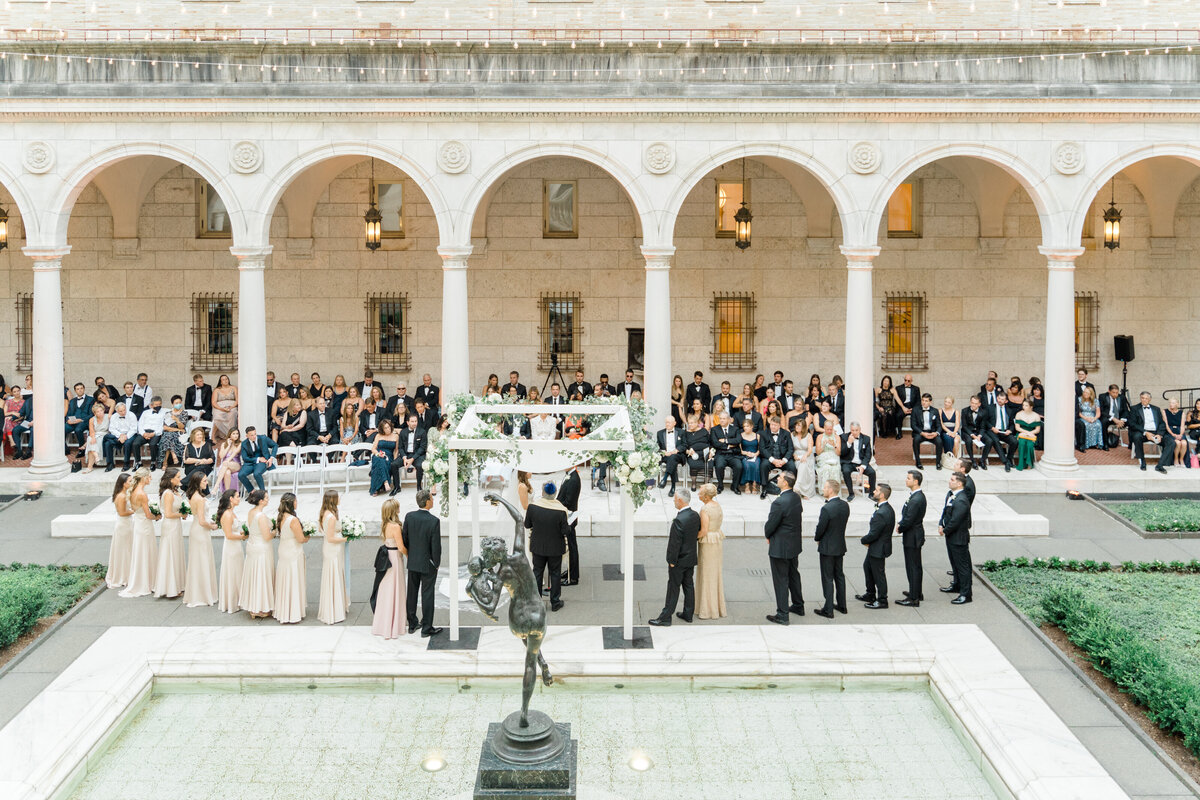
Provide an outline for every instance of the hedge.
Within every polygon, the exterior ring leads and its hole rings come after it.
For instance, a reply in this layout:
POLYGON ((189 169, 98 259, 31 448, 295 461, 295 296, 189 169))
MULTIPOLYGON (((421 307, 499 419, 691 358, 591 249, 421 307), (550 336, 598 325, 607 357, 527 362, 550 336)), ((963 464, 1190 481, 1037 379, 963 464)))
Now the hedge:
POLYGON ((99 564, 85 567, 65 566, 48 566, 15 563, 8 565, 0 565, 0 648, 9 646, 34 626, 41 617, 64 613, 74 605, 103 578, 105 567, 99 564))
POLYGON ((1054 556, 1048 559, 1019 557, 985 561, 979 568, 984 572, 992 572, 1012 568, 1040 569, 1073 572, 1100 573, 1104 572, 1200 574, 1200 559, 1194 559, 1188 562, 1178 561, 1165 562, 1160 560, 1144 562, 1126 561, 1116 565, 1106 561, 1063 559, 1054 556))
POLYGON ((0 648, 6 647, 16 641, 42 617, 48 604, 48 597, 44 588, 28 582, 14 582, 7 584, 0 584, 0 648))
POLYGON ((1200 531, 1200 501, 1192 500, 1152 500, 1146 501, 1110 504, 1111 509, 1148 532, 1191 532, 1200 531))

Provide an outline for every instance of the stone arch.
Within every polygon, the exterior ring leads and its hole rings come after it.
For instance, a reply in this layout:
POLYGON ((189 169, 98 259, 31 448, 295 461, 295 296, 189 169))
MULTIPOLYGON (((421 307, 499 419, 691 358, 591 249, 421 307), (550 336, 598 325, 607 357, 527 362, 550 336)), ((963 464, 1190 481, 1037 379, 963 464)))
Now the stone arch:
POLYGON ((0 164, 0 184, 10 195, 20 217, 24 233, 24 237, 27 244, 39 242, 40 220, 38 210, 24 184, 4 166, 0 164))
MULTIPOLYGON (((1069 209, 1067 240, 1076 244, 1081 240, 1086 218, 1098 193, 1114 176, 1130 167, 1150 159, 1161 158, 1178 158, 1200 168, 1200 147, 1184 143, 1156 143, 1138 147, 1118 155, 1093 172, 1069 209)), ((1172 187, 1173 196, 1159 197, 1155 195, 1155 187, 1146 185, 1135 176, 1128 176, 1137 185, 1152 213, 1160 206, 1164 206, 1157 215, 1169 217, 1173 225, 1174 210, 1180 196, 1194 180, 1194 176, 1181 187, 1172 187)), ((1173 228, 1170 232, 1158 231, 1154 235, 1173 235, 1173 228)))

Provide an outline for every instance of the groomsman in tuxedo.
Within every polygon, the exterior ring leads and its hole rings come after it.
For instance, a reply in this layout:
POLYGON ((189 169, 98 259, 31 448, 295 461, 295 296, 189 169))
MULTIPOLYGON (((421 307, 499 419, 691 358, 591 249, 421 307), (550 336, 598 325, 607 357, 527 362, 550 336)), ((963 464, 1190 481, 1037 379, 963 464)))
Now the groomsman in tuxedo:
POLYGON ((415 408, 413 413, 417 417, 419 426, 424 430, 436 429, 438 421, 437 414, 435 410, 427 405, 424 400, 418 399, 415 403, 415 408))
POLYGON ((970 397, 968 408, 962 410, 959 432, 964 454, 971 463, 975 463, 975 450, 977 446, 982 452, 983 446, 983 434, 988 427, 988 416, 982 405, 979 397, 974 395, 970 397))
POLYGON ((634 380, 634 374, 632 370, 626 370, 624 380, 616 385, 616 395, 623 397, 628 401, 632 396, 634 392, 641 393, 641 385, 634 380))
POLYGON ((782 399, 785 391, 784 384, 785 386, 784 374, 782 371, 776 370, 773 374, 773 383, 768 385, 774 392, 775 399, 782 399))
POLYGON ((787 471, 781 471, 775 481, 780 494, 772 503, 764 528, 764 533, 768 543, 768 553, 776 602, 776 614, 766 616, 768 621, 785 626, 789 624, 789 612, 804 616, 801 579, 798 570, 798 558, 802 550, 802 499, 794 492, 795 474, 787 471))
POLYGON ((1098 396, 1094 385, 1088 381, 1088 371, 1085 369, 1079 369, 1077 372, 1077 379, 1074 385, 1075 396, 1077 400, 1082 394, 1083 388, 1091 388, 1094 396, 1098 396))
POLYGON ((892 535, 896 525, 894 510, 888 501, 891 494, 890 485, 881 482, 872 493, 877 505, 869 523, 868 533, 859 540, 868 548, 864 564, 865 590, 863 594, 856 595, 856 599, 865 603, 866 608, 877 610, 888 608, 888 589, 885 568, 886 559, 892 554, 892 535))
POLYGON ((239 483, 249 492, 255 488, 251 483, 252 478, 258 489, 265 491, 263 476, 267 470, 275 469, 276 463, 275 457, 277 446, 273 440, 264 436, 259 436, 254 426, 248 426, 245 430, 245 437, 240 448, 241 467, 238 473, 239 483))
POLYGON ((693 383, 687 386, 685 392, 685 410, 690 413, 694 399, 700 399, 702 404, 702 408, 711 409, 711 391, 708 385, 703 380, 703 372, 698 370, 694 374, 693 383))
POLYGON ((874 494, 876 487, 876 472, 870 463, 872 456, 872 445, 870 437, 863 434, 859 422, 851 422, 849 432, 842 436, 841 451, 841 467, 844 483, 848 490, 848 501, 852 501, 855 497, 851 477, 856 472, 861 475, 864 485, 864 493, 874 494))
POLYGON ((527 396, 527 388, 519 382, 519 373, 515 370, 510 372, 509 377, 509 383, 501 387, 501 395, 508 401, 512 401, 514 394, 516 400, 524 400, 527 396))
POLYGON ((579 551, 577 541, 577 519, 573 521, 569 518, 578 511, 578 503, 581 491, 581 482, 578 465, 573 465, 568 470, 558 493, 558 500, 567 509, 569 529, 567 540, 568 566, 561 574, 561 582, 565 587, 579 584, 580 568, 579 551))
POLYGON ((267 419, 270 420, 271 414, 271 409, 278 396, 279 385, 276 381, 276 377, 273 371, 266 372, 266 399, 267 419))
POLYGON ((212 421, 212 387, 206 384, 202 374, 193 374, 193 385, 185 389, 184 402, 185 411, 199 412, 200 418, 205 421, 212 421))
POLYGON ((359 396, 364 399, 370 397, 371 389, 377 384, 374 380, 373 371, 369 368, 364 370, 364 380, 358 381, 354 384, 359 393, 359 396))
POLYGON ((726 412, 732 415, 735 410, 734 405, 736 397, 731 394, 731 386, 730 382, 726 380, 721 383, 721 393, 713 398, 712 403, 709 407, 710 412, 715 408, 717 401, 721 402, 726 412))
POLYGON ((916 469, 923 469, 920 459, 920 445, 924 443, 933 444, 935 451, 935 463, 936 469, 941 470, 942 445, 940 417, 936 409, 932 408, 932 397, 928 392, 920 396, 920 405, 912 411, 910 422, 914 460, 916 469))
POLYGON ((435 606, 435 585, 441 561, 441 542, 440 519, 429 511, 433 506, 432 494, 427 490, 419 490, 416 495, 417 509, 406 514, 402 528, 402 540, 407 552, 408 578, 406 604, 406 611, 409 635, 420 627, 422 638, 428 638, 440 634, 444 630, 433 625, 435 606), (420 595, 422 612, 419 622, 417 616, 417 600, 420 595))
POLYGON ((981 468, 986 470, 989 451, 994 449, 1001 455, 1006 473, 1012 470, 1012 460, 1017 444, 1015 432, 1015 410, 1008 404, 1006 392, 1000 391, 997 397, 996 404, 988 408, 987 427, 983 435, 984 447, 981 456, 981 468))
MULTIPOLYGON (((74 395, 66 402, 64 425, 66 436, 75 433, 77 441, 78 451, 82 454, 87 441, 88 425, 94 400, 91 396, 85 393, 85 385, 81 382, 77 382, 73 388, 74 395)), ((70 449, 68 444, 65 451, 69 453, 70 449)))
POLYGON ((568 385, 566 393, 568 398, 573 397, 578 393, 585 398, 593 395, 594 389, 592 385, 584 379, 584 374, 582 370, 576 370, 574 376, 574 382, 568 385))
POLYGON ((416 388, 416 398, 424 400, 427 406, 434 410, 435 415, 440 414, 440 389, 432 383, 432 379, 430 373, 425 373, 422 377, 422 385, 416 388))
MULTIPOLYGON (((911 374, 905 374, 901 385, 895 388, 900 404, 899 413, 900 417, 911 417, 913 411, 920 405, 921 397, 920 388, 913 383, 913 378, 911 374)), ((895 438, 899 441, 902 436, 901 427, 898 423, 895 438)))
POLYGON ((971 517, 970 504, 963 489, 965 475, 957 472, 950 477, 950 492, 939 521, 939 534, 945 536, 951 557, 951 565, 954 576, 952 586, 940 588, 943 593, 956 593, 957 595, 951 602, 958 605, 972 602, 972 584, 971 559, 969 550, 971 517))
POLYGON ((118 403, 123 403, 129 413, 133 415, 136 420, 144 409, 141 398, 134 393, 134 386, 133 382, 126 381, 124 385, 124 390, 123 394, 115 398, 118 403))
POLYGON ((1131 444, 1141 470, 1146 471, 1146 462, 1143 445, 1148 441, 1157 444, 1160 449, 1160 457, 1155 469, 1158 473, 1167 474, 1166 466, 1173 462, 1174 452, 1173 447, 1162 444, 1168 433, 1164 416, 1159 408, 1151 403, 1151 393, 1143 391, 1139 395, 1140 403, 1131 410, 1128 419, 1131 444))
POLYGON ((1098 398, 1101 417, 1101 423, 1104 429, 1103 449, 1120 446, 1120 431, 1126 428, 1129 414, 1128 404, 1116 384, 1110 384, 1106 393, 1098 398))
POLYGON ((333 409, 327 407, 327 402, 324 397, 318 397, 315 401, 314 408, 308 411, 306 424, 307 432, 307 441, 311 444, 329 445, 333 440, 337 430, 337 417, 333 409))
POLYGON ((415 411, 415 399, 407 394, 406 382, 398 380, 395 394, 388 398, 388 403, 386 409, 386 416, 393 421, 397 430, 407 424, 407 417, 415 411))
POLYGON ((849 505, 839 497, 840 487, 836 480, 827 480, 821 488, 826 501, 821 509, 814 537, 818 547, 820 573, 824 599, 824 606, 814 613, 832 620, 835 610, 847 614, 845 581, 843 562, 846 551, 845 532, 849 517, 849 505))
POLYGON ((768 493, 775 494, 775 488, 770 484, 769 475, 772 469, 782 470, 792 475, 792 485, 795 481, 796 467, 793 457, 794 449, 790 434, 782 429, 777 418, 771 418, 767 430, 759 435, 759 475, 761 488, 760 499, 765 498, 768 493))
POLYGON ((831 412, 837 417, 839 426, 845 427, 845 397, 844 393, 836 383, 830 383, 827 390, 827 401, 829 402, 831 412))
POLYGON ((905 482, 910 494, 902 509, 898 529, 901 535, 908 586, 904 599, 897 601, 897 605, 917 607, 923 599, 923 578, 922 549, 925 539, 923 523, 927 508, 927 502, 921 487, 923 479, 923 472, 916 470, 909 470, 906 475, 905 482))
POLYGON ((423 487, 423 465, 427 448, 427 431, 419 426, 417 415, 408 415, 405 428, 398 428, 398 456, 392 463, 391 471, 392 485, 391 495, 399 494, 401 470, 410 468, 415 470, 418 491, 423 487))
POLYGON ((730 468, 732 477, 731 484, 732 491, 736 494, 741 494, 739 486, 743 468, 740 455, 740 429, 733 426, 728 411, 721 413, 719 424, 710 431, 710 445, 709 458, 713 460, 718 495, 724 491, 724 472, 726 467, 730 468))
POLYGON ((733 417, 735 424, 740 432, 744 423, 747 418, 752 421, 753 429, 757 434, 763 430, 762 415, 753 408, 753 401, 749 398, 742 398, 742 408, 733 412, 733 417))
POLYGON ((790 379, 783 382, 783 393, 776 395, 781 407, 785 420, 788 418, 789 413, 795 410, 804 410, 804 399, 798 395, 794 393, 794 384, 790 379))
POLYGON ((378 430, 379 424, 385 417, 385 413, 377 408, 375 401, 367 397, 363 402, 363 409, 359 413, 359 434, 363 442, 373 442, 378 430))
POLYGON ((668 415, 664 421, 664 429, 660 429, 656 435, 657 441, 661 454, 661 463, 664 474, 670 480, 671 486, 667 496, 674 497, 676 489, 678 468, 686 462, 687 441, 683 432, 676 429, 676 423, 673 415, 668 415))
POLYGON ((565 605, 561 599, 561 575, 562 559, 570 529, 567 521, 568 511, 556 498, 557 488, 553 482, 547 482, 543 487, 542 496, 529 504, 523 526, 530 530, 529 543, 532 566, 540 595, 543 587, 543 576, 548 568, 551 611, 557 611, 565 605))
POLYGON ((700 516, 689 507, 690 491, 684 486, 678 490, 674 497, 674 505, 678 512, 670 527, 666 555, 668 567, 668 585, 664 607, 658 616, 647 621, 651 626, 668 627, 672 624, 672 614, 687 623, 692 623, 695 605, 694 570, 698 563, 698 537, 700 529, 700 516), (675 612, 681 588, 683 593, 683 608, 681 612, 675 612))

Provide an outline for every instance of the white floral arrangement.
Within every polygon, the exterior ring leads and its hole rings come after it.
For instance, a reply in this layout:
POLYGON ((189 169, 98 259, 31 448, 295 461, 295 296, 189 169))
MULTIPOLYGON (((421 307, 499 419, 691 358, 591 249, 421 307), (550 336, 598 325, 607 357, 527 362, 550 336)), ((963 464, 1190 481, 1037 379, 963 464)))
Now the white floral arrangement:
POLYGON ((190 507, 186 501, 181 502, 179 509, 180 515, 185 518, 191 515, 192 511, 190 507))
POLYGON ((161 512, 160 507, 157 503, 148 503, 148 510, 152 516, 161 516, 161 512))
POLYGON ((306 537, 311 538, 317 535, 317 524, 309 522, 302 525, 302 529, 303 533, 306 537))
POLYGON ((340 534, 345 538, 352 541, 362 538, 365 534, 365 526, 361 519, 354 517, 347 517, 341 521, 341 525, 340 534))

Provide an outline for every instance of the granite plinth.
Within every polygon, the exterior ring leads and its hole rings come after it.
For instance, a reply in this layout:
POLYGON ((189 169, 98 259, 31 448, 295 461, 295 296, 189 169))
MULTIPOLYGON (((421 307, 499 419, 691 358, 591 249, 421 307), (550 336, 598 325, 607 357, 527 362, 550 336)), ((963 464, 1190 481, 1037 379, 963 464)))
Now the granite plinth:
POLYGON ((502 798, 525 800, 575 800, 578 768, 577 759, 577 741, 570 738, 570 723, 553 723, 558 735, 566 741, 566 747, 556 756, 540 763, 518 764, 502 759, 494 750, 493 741, 501 732, 502 723, 491 723, 482 748, 473 798, 477 800, 496 800, 502 798))

